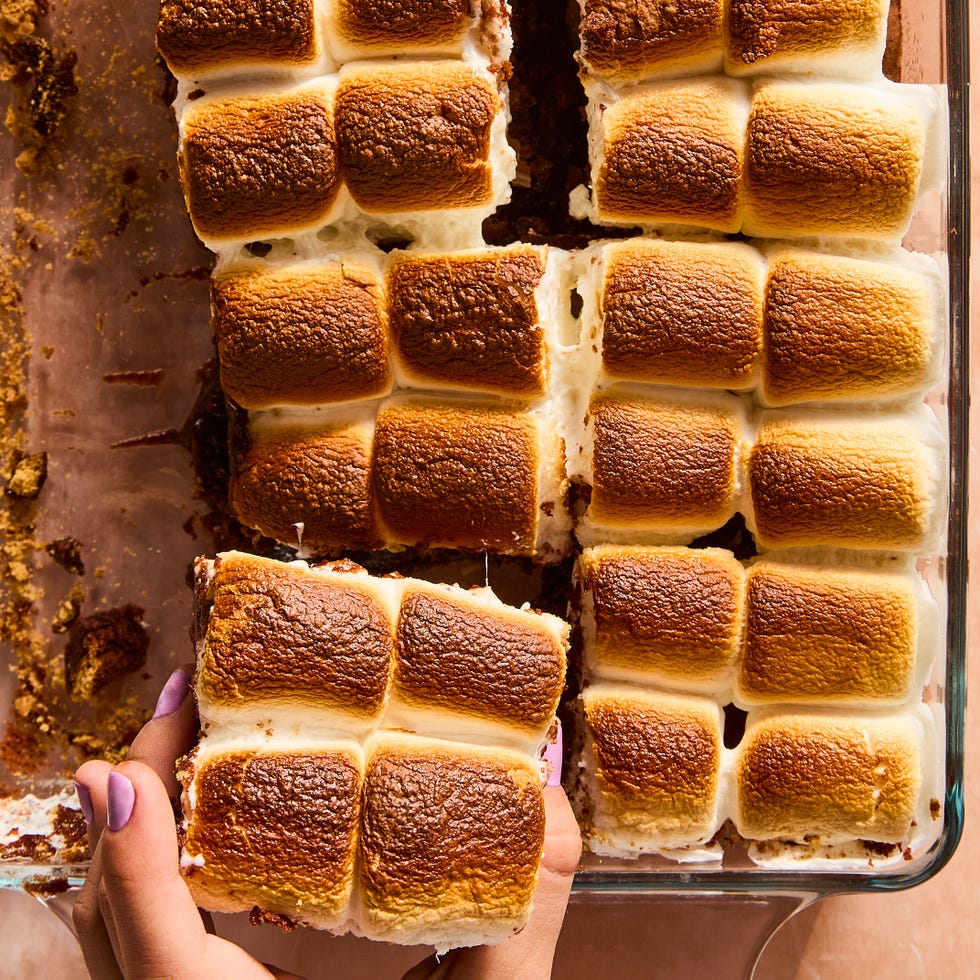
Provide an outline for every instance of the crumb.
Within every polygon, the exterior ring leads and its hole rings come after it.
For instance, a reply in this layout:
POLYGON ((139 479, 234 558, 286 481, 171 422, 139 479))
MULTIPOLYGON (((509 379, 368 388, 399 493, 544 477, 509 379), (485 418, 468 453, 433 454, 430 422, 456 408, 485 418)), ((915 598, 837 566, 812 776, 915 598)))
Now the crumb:
POLYGON ((52 631, 57 634, 67 633, 79 617, 83 598, 79 590, 73 590, 61 602, 52 621, 51 626, 52 631))
POLYGON ((65 672, 67 687, 75 699, 90 699, 112 681, 144 667, 150 639, 142 623, 143 608, 132 605, 127 606, 93 614, 77 621, 71 628, 65 652, 65 672))
POLYGON ((46 545, 45 549, 55 562, 71 574, 84 575, 85 567, 81 555, 82 544, 78 540, 72 537, 58 538, 46 545))
POLYGON ((13 472, 7 482, 5 492, 10 496, 25 499, 34 499, 39 495, 47 476, 47 452, 41 452, 23 456, 15 463, 13 472))
POLYGON ((252 925, 259 925, 265 923, 277 925, 284 933, 289 933, 295 930, 298 923, 293 919, 286 915, 263 910, 256 906, 249 911, 249 920, 252 925))

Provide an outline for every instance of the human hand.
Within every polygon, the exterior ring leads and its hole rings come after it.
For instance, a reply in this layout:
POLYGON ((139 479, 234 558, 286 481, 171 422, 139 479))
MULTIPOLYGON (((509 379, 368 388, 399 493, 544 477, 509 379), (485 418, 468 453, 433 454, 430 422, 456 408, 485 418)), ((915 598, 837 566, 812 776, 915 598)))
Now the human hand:
MULTIPOLYGON (((209 932, 179 871, 178 846, 172 801, 180 796, 174 761, 192 748, 197 729, 193 700, 188 696, 191 668, 181 668, 167 681, 153 717, 135 738, 126 761, 114 767, 103 761, 86 762, 76 773, 79 798, 88 823, 92 861, 88 878, 75 905, 74 922, 88 971, 99 980, 166 976, 180 980, 206 976, 218 980, 244 980, 295 975, 259 962, 244 950, 209 932)), ((493 980, 519 976, 533 980, 548 978, 581 846, 579 831, 565 795, 558 785, 545 788, 546 826, 544 853, 531 918, 522 932, 496 946, 456 950, 436 961, 432 956, 405 974, 405 980, 493 980)))

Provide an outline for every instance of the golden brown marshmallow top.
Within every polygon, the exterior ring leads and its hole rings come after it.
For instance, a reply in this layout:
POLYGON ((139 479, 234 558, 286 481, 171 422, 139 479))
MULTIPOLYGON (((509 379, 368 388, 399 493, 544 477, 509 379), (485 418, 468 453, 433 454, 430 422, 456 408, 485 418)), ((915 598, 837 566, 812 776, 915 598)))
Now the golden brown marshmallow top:
POLYGON ((751 379, 762 349, 762 266, 757 253, 741 245, 661 241, 630 241, 607 246, 602 298, 602 357, 604 370, 612 377, 666 384, 727 388, 744 387, 751 379))
POLYGON ((755 702, 901 702, 910 696, 916 658, 917 600, 909 581, 868 571, 798 567, 763 561, 752 566, 747 573, 746 637, 738 683, 741 697, 755 702))
POLYGON ((245 896, 266 911, 295 916, 299 908, 305 915, 343 918, 353 885, 363 761, 356 745, 305 752, 228 752, 191 762, 195 804, 187 830, 185 854, 203 857, 203 865, 183 868, 192 892, 203 904, 245 896))
POLYGON ((595 198, 599 219, 632 220, 642 224, 676 224, 701 226, 727 232, 737 232, 741 226, 741 186, 743 171, 744 125, 738 85, 711 79, 660 86, 622 99, 606 107, 602 114, 603 152, 595 182, 595 198))
POLYGON ((200 104, 190 103, 182 119, 181 177, 191 218, 199 235, 205 239, 253 240, 281 236, 320 224, 327 219, 342 181, 329 99, 315 88, 297 92, 251 97, 241 96, 200 104))
POLYGON ((589 513, 594 523, 654 527, 720 526, 732 515, 737 482, 736 461, 740 434, 735 414, 720 408, 600 394, 591 403, 594 430, 592 492, 589 513))
POLYGON ((441 708, 531 730, 540 728, 554 714, 564 684, 565 658, 563 646, 551 630, 509 610, 480 608, 459 597, 432 588, 408 588, 402 600, 397 627, 397 656, 394 694, 419 708, 441 708))
POLYGON ((545 344, 534 293, 544 273, 543 253, 528 246, 519 245, 508 248, 431 257, 406 254, 397 258, 388 269, 387 280, 392 340, 405 369, 422 383, 429 382, 531 397, 543 394, 546 380, 544 369, 545 344))
POLYGON ((794 0, 770 0, 765 4, 755 3, 751 0, 729 0, 725 22, 726 59, 734 66, 748 66, 770 59, 780 63, 795 56, 804 62, 807 55, 819 54, 833 48, 872 46, 883 31, 883 5, 881 0, 821 0, 817 4, 794 0))
POLYGON ((743 569, 730 552, 713 549, 696 550, 668 547, 602 546, 585 550, 579 561, 579 574, 586 601, 583 615, 591 617, 596 631, 592 651, 598 672, 606 665, 647 672, 652 675, 676 679, 699 680, 725 675, 733 663, 740 647, 744 594, 743 569))
POLYGON ((586 690, 584 697, 585 717, 591 739, 597 779, 604 804, 611 812, 641 808, 674 821, 700 822, 713 807, 718 790, 722 745, 718 707, 711 701, 673 696, 640 689, 597 686, 586 690))
POLYGON ((417 401, 387 404, 379 414, 376 427, 373 484, 381 518, 391 540, 406 543, 427 541, 435 545, 512 553, 533 553, 537 530, 538 431, 532 417, 499 408, 417 401))
POLYGON ((380 739, 370 748, 364 792, 361 846, 361 893, 366 917, 378 934, 397 932, 437 912, 442 919, 482 916, 490 920, 526 914, 534 891, 544 839, 544 811, 539 772, 525 757, 498 750, 483 751, 432 740, 380 739))
POLYGON ((291 67, 309 64, 315 60, 319 46, 313 0, 239 0, 232 4, 219 0, 162 0, 156 36, 157 47, 175 74, 202 73, 254 63, 276 63, 291 67))
POLYGON ((199 687, 213 705, 244 707, 254 703, 292 704, 339 709, 358 716, 377 717, 383 709, 393 663, 394 626, 380 601, 351 575, 346 581, 314 575, 303 569, 240 554, 223 558, 217 562, 211 590, 213 605, 207 629, 205 651, 200 670, 199 687))
POLYGON ((935 300, 926 281, 906 268, 848 258, 797 251, 785 251, 772 256, 767 282, 764 328, 764 393, 769 404, 782 404, 813 399, 888 395, 913 389, 927 378, 933 353, 932 323, 935 300))
POLYGON ((721 58, 722 0, 694 0, 680 4, 666 0, 585 0, 583 17, 580 26, 583 59, 589 70, 622 81, 652 76, 674 70, 703 66, 707 68, 721 58))
POLYGON ((349 548, 375 548, 379 542, 370 486, 371 436, 359 428, 342 426, 315 431, 299 427, 252 433, 247 447, 234 462, 230 489, 232 505, 240 522, 282 542, 297 542, 301 532, 295 525, 302 523, 302 544, 315 552, 349 548))
POLYGON ((459 41, 473 22, 471 0, 337 0, 334 10, 335 29, 346 44, 367 48, 374 46, 384 48, 400 44, 416 48, 432 47, 439 49, 450 43, 459 41))
POLYGON ((501 107, 495 86, 461 63, 433 62, 416 65, 397 64, 364 66, 341 72, 336 98, 335 118, 346 183, 355 201, 365 212, 403 212, 483 206, 493 200, 493 169, 490 161, 491 125, 501 107))
POLYGON ((353 262, 260 271, 237 269, 215 275, 212 281, 212 322, 217 340, 223 391, 244 408, 255 409, 284 404, 317 404, 383 395, 390 387, 387 326, 381 282, 375 270, 353 262))
POLYGON ((754 95, 748 123, 745 168, 745 233, 766 237, 824 235, 888 238, 900 237, 908 223, 918 189, 923 160, 925 133, 917 111, 860 86, 775 83, 761 87, 754 95))
POLYGON ((823 545, 877 549, 909 550, 921 545, 928 531, 935 502, 928 498, 929 467, 933 465, 916 436, 903 430, 901 423, 877 425, 859 420, 811 422, 790 418, 773 418, 763 423, 749 457, 748 472, 757 538, 767 546, 800 546, 823 545))
POLYGON ((736 760, 737 813, 736 826, 744 837, 763 840, 775 838, 795 840, 811 836, 897 842, 909 831, 921 784, 920 749, 911 719, 887 719, 802 715, 776 715, 749 723, 736 760))

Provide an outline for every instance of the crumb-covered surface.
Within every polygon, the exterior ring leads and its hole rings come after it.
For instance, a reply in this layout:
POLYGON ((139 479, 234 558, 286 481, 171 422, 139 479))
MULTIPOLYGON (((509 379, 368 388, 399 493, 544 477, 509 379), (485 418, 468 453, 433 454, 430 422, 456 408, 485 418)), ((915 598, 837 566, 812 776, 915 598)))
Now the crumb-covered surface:
POLYGON ((195 503, 191 456, 176 441, 195 402, 199 368, 212 354, 206 311, 209 258, 194 241, 180 199, 166 74, 152 48, 157 5, 59 4, 13 0, 0 9, 0 94, 4 124, 0 139, 0 618, 0 760, 0 856, 6 884, 12 874, 39 893, 62 888, 85 853, 83 825, 67 777, 77 764, 93 756, 118 760, 151 711, 155 693, 176 663, 187 659, 185 573, 202 531, 203 507, 195 503), (152 433, 172 433, 129 448, 112 445, 152 433), (28 799, 37 827, 11 815, 28 799))

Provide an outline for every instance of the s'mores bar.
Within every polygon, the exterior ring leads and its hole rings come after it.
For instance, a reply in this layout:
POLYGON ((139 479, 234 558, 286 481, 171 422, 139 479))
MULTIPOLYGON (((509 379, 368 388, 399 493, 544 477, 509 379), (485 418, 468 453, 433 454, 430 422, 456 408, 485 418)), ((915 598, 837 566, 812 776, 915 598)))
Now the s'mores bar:
POLYGON ((214 94, 189 102, 181 116, 179 162, 181 179, 191 220, 200 240, 211 249, 318 229, 331 219, 342 183, 341 166, 333 119, 333 81, 325 79, 288 89, 251 89, 248 94, 214 94))
MULTIPOLYGON (((358 208, 369 214, 417 214, 461 209, 481 220, 509 198, 509 181, 514 172, 514 153, 505 140, 506 113, 493 77, 458 62, 426 61, 419 62, 357 63, 345 66, 338 75, 335 109, 336 128, 346 185, 358 208)), ((438 221, 438 215, 429 215, 430 223, 438 221)))
POLYGON ((575 577, 581 592, 581 626, 585 667, 591 677, 680 688, 697 693, 718 694, 727 690, 741 646, 744 617, 744 574, 742 566, 729 551, 710 548, 697 550, 679 547, 601 546, 586 549, 578 560, 575 577))
POLYGON ((548 356, 556 322, 554 293, 553 250, 520 244, 504 248, 485 248, 439 254, 396 253, 387 269, 386 285, 392 342, 398 380, 403 387, 450 388, 479 391, 520 398, 537 398, 545 395, 549 378, 548 356))
POLYGON ((242 408, 257 409, 288 405, 312 405, 378 397, 389 392, 392 384, 388 353, 388 326, 382 282, 376 262, 350 260, 309 260, 274 264, 255 260, 227 266, 214 273, 211 283, 212 323, 216 336, 222 389, 242 408))
POLYGON ((246 3, 230 3, 225 0, 162 0, 156 34, 156 46, 177 79, 198 80, 248 74, 261 76, 310 74, 325 71, 329 66, 324 47, 318 0, 250 0, 246 3))
POLYGON ((945 513, 946 469, 942 437, 934 415, 926 411, 874 415, 789 412, 764 413, 747 464, 751 506, 747 521, 759 545, 765 548, 817 546, 925 553, 936 549, 945 513))
POLYGON ((696 227, 725 232, 739 232, 743 222, 742 187, 748 94, 744 84, 720 76, 640 86, 617 98, 596 90, 589 101, 590 157, 592 172, 592 202, 582 202, 582 191, 573 195, 573 214, 604 224, 638 225, 645 228, 696 227))
POLYGON ((552 561, 567 553, 570 543, 570 521, 565 506, 565 484, 561 442, 546 416, 496 404, 417 398, 393 398, 386 402, 377 416, 371 484, 387 542, 396 545, 420 544, 541 557, 552 561))
POLYGON ((754 93, 747 125, 744 192, 745 214, 743 233, 768 238, 827 236, 899 241, 908 228, 925 169, 932 170, 935 136, 932 132, 936 93, 926 86, 894 85, 865 86, 834 82, 797 82, 775 81, 762 84, 754 93))
POLYGON ((728 0, 724 24, 725 72, 730 75, 797 73, 852 77, 880 78, 886 40, 889 0, 822 0, 804 5, 797 0, 769 0, 765 4, 747 0, 728 0))
POLYGON ((926 257, 903 253, 901 261, 889 263, 783 247, 771 248, 765 291, 764 344, 761 399, 771 406, 823 400, 876 400, 920 394, 934 384, 943 362, 944 289, 937 265, 926 257))
POLYGON ((542 743, 553 720, 564 685, 569 627, 556 617, 516 610, 501 603, 488 589, 467 592, 416 582, 406 585, 402 595, 397 622, 393 687, 387 714, 387 724, 460 739, 490 738, 500 744, 514 744, 531 752, 542 743))
POLYGON ((764 268, 759 252, 745 244, 638 239, 600 245, 576 287, 583 296, 583 331, 600 348, 600 382, 639 381, 674 386, 739 390, 754 385, 761 353, 764 268))
POLYGON ((440 948, 497 942, 523 927, 530 913, 544 842, 543 773, 539 753, 552 728, 564 679, 569 627, 556 617, 506 606, 488 588, 469 590, 392 575, 377 579, 349 560, 312 567, 231 553, 196 561, 195 616, 198 668, 194 684, 203 724, 200 743, 182 764, 185 842, 180 865, 196 898, 209 909, 240 911, 398 943, 430 943, 440 948))
POLYGON ((839 704, 872 709, 900 705, 919 695, 929 665, 938 625, 935 604, 919 578, 913 573, 847 566, 817 566, 762 560, 747 569, 745 638, 736 681, 735 700, 742 708, 779 702, 833 706, 839 704))
POLYGON ((739 488, 739 468, 744 434, 741 402, 733 396, 715 395, 649 397, 626 387, 598 393, 591 400, 585 465, 591 496, 584 517, 577 525, 578 539, 585 545, 601 543, 662 543, 687 539, 722 526, 735 513, 739 488))
POLYGON ((329 553, 340 549, 379 547, 382 539, 375 515, 371 477, 374 407, 370 402, 368 408, 352 414, 294 413, 254 413, 249 418, 247 432, 234 449, 230 479, 230 502, 240 523, 282 543, 314 553, 329 553))
POLYGON ((529 915, 544 843, 545 817, 540 771, 530 758, 520 753, 386 732, 377 734, 366 746, 367 763, 359 853, 359 931, 370 938, 405 944, 431 944, 440 949, 498 942, 522 928, 529 915))
POLYGON ((579 27, 581 43, 579 58, 586 72, 621 85, 671 75, 711 74, 722 67, 723 0, 696 0, 680 3, 658 0, 629 4, 616 0, 579 0, 582 15, 579 27))
POLYGON ((741 836, 758 841, 808 842, 825 845, 857 840, 887 843, 900 843, 909 836, 920 810, 920 795, 923 784, 923 724, 915 714, 895 715, 767 712, 749 716, 744 737, 736 751, 734 771, 736 799, 735 824, 741 836))
POLYGON ((723 751, 721 709, 713 700, 607 683, 594 683, 582 693, 585 742, 581 775, 585 797, 580 802, 584 835, 593 853, 632 857, 642 853, 666 853, 678 860, 719 859, 720 852, 706 849, 721 824, 719 805, 723 751))
POLYGON ((350 918, 360 821, 360 800, 364 776, 364 752, 355 741, 313 741, 284 748, 252 744, 231 739, 212 746, 207 739, 183 765, 185 835, 180 868, 196 903, 213 911, 238 912, 256 908, 324 929, 343 930, 350 918))

